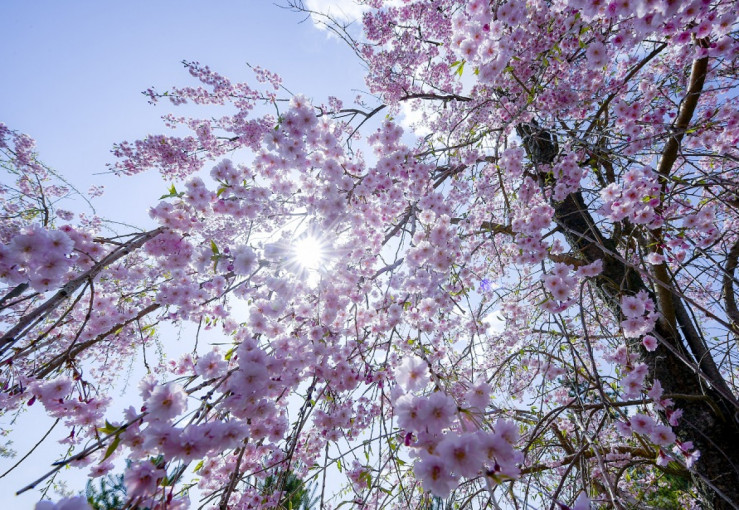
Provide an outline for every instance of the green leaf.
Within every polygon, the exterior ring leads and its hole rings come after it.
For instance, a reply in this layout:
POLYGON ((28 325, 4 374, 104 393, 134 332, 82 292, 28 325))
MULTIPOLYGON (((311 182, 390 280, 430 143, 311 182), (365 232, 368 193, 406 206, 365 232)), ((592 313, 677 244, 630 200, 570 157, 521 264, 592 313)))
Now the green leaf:
POLYGON ((120 432, 115 435, 115 436, 113 440, 106 450, 106 452, 103 459, 102 460, 104 461, 110 457, 114 452, 120 444, 121 439, 120 438, 120 432))
POLYGON ((182 196, 186 193, 183 191, 177 191, 177 188, 174 187, 174 183, 166 190, 170 192, 166 195, 162 195, 159 199, 159 200, 163 200, 166 198, 182 198, 182 196))
POLYGON ((169 194, 160 196, 160 200, 167 198, 179 198, 183 196, 185 192, 178 192, 174 184, 172 184, 168 189, 169 194))
POLYGON ((372 477, 369 471, 362 471, 364 472, 360 473, 359 478, 360 481, 364 480, 366 483, 367 487, 371 487, 372 485, 372 477))
POLYGON ((464 59, 460 61, 455 61, 451 66, 452 69, 456 68, 456 74, 461 77, 463 73, 465 63, 464 59))
POLYGON ((99 431, 107 435, 115 433, 119 428, 119 427, 112 424, 106 420, 105 422, 105 426, 97 429, 99 431))
POLYGON ((236 350, 236 347, 232 347, 225 355, 224 358, 226 361, 230 361, 234 354, 236 350))
POLYGON ((220 255, 218 248, 216 244, 212 239, 210 242, 210 243, 213 254, 217 256, 220 255))

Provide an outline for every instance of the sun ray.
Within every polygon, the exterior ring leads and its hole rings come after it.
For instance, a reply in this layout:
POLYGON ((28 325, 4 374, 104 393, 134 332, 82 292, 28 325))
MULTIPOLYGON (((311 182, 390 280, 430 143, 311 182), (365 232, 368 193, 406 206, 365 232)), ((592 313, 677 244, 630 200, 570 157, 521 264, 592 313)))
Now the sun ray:
POLYGON ((321 242, 318 238, 311 235, 307 235, 296 241, 293 250, 293 257, 296 263, 303 269, 309 271, 316 271, 320 269, 326 258, 325 251, 321 242))

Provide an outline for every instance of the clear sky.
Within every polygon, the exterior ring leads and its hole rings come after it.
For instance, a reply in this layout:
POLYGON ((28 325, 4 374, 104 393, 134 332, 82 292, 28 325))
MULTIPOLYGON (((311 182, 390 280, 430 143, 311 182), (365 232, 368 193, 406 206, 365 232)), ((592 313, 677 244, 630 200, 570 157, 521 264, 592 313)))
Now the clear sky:
MULTIPOLYGON (((180 62, 184 59, 199 61, 235 81, 253 80, 245 63, 257 64, 281 75, 287 88, 321 101, 331 94, 350 102, 363 86, 361 66, 342 42, 317 29, 303 16, 281 8, 266 0, 130 0, 125 2, 26 0, 3 0, 0 4, 0 46, 2 53, 2 78, 0 82, 0 121, 35 138, 41 159, 82 190, 101 182, 107 187, 104 197, 94 203, 102 216, 139 225, 148 223, 147 210, 168 187, 156 174, 120 178, 99 175, 113 159, 110 150, 115 141, 132 140, 163 131, 160 115, 174 110, 165 103, 153 108, 139 92, 153 86, 160 89, 193 83, 180 62)), ((0 480, 0 498, 5 508, 32 508, 38 493, 16 498, 11 493, 45 472, 60 450, 53 435, 16 472, 0 480)), ((21 456, 46 431, 41 409, 34 408, 18 421, 13 446, 21 456)), ((73 489, 83 489, 85 468, 75 476, 70 469, 65 475, 73 489)), ((0 458, 0 474, 15 461, 0 458)), ((313 0, 314 4, 333 2, 325 0, 313 0)), ((0 422, 7 426, 7 417, 0 422)))
MULTIPOLYGON (((116 141, 133 140, 164 129, 159 116, 173 110, 166 102, 152 108, 140 92, 154 85, 158 90, 194 83, 180 62, 184 59, 200 61, 234 81, 254 81, 245 63, 262 66, 281 75, 287 88, 321 101, 331 94, 351 102, 355 95, 351 90, 363 87, 362 68, 344 43, 315 28, 303 15, 279 7, 269 0, 172 0, 111 2, 89 1, 39 1, 5 0, 0 3, 0 38, 3 66, 0 84, 0 121, 35 138, 41 159, 85 191, 90 184, 104 182, 108 191, 98 205, 101 215, 140 224, 147 220, 146 207, 162 194, 167 185, 143 177, 118 179, 97 176, 112 159, 110 149, 116 141), (141 198, 141 207, 131 207, 131 197, 141 198), (122 208, 118 198, 125 196, 127 206, 122 208)), ((316 4, 333 2, 325 0, 311 0, 316 4)))

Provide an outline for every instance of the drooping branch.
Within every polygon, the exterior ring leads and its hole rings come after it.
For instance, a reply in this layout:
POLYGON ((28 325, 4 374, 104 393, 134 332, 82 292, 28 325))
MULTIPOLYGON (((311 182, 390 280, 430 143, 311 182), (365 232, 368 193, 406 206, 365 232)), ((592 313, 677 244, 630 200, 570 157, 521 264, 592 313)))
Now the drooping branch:
POLYGON ((157 303, 152 303, 138 312, 136 315, 111 327, 106 331, 89 340, 71 345, 63 352, 47 363, 34 375, 39 379, 44 378, 62 366, 63 362, 74 360, 76 356, 85 350, 107 338, 123 328, 134 322, 138 321, 162 306, 157 303))
POLYGON ((724 396, 733 401, 734 405, 739 409, 739 404, 733 394, 720 372, 710 351, 706 345, 705 340, 696 329, 685 305, 676 292, 672 292, 672 298, 676 319, 683 336, 686 341, 702 372, 706 374, 713 385, 719 389, 724 396))
MULTIPOLYGON (((727 386, 717 373, 708 373, 709 380, 713 380, 714 388, 707 388, 701 383, 701 379, 684 360, 688 355, 677 331, 658 320, 655 333, 665 343, 653 352, 647 352, 634 343, 630 346, 648 366, 654 378, 661 382, 666 392, 689 395, 707 395, 712 402, 704 404, 676 397, 676 403, 684 412, 683 419, 675 429, 682 441, 691 440, 703 453, 695 469, 710 485, 714 486, 731 501, 739 501, 739 472, 727 472, 726 459, 738 458, 737 443, 739 439, 739 431, 733 418, 736 412, 736 400, 722 391, 727 386), (727 438, 727 442, 719 445, 709 439, 718 437, 727 438), (716 412, 716 404, 721 411, 716 412)), ((640 291, 651 293, 637 272, 612 255, 616 248, 613 241, 602 236, 585 206, 580 192, 569 195, 564 201, 555 204, 555 218, 563 227, 569 243, 589 262, 601 259, 603 264, 603 272, 594 279, 595 286, 614 313, 620 314, 619 298, 622 292, 634 294, 640 291)), ((730 503, 715 500, 718 509, 730 503)), ((698 364, 704 370, 705 360, 698 359, 698 364)))
MULTIPOLYGON (((654 50, 647 55, 636 65, 632 68, 622 81, 622 87, 626 85, 641 69, 667 47, 667 43, 661 43, 656 46, 654 50)), ((584 134, 583 139, 587 139, 591 132, 595 128, 603 113, 607 111, 610 104, 621 92, 621 89, 610 94, 601 104, 593 119, 584 134)))
POLYGON ((48 300, 27 314, 20 318, 16 324, 0 338, 0 354, 7 351, 31 324, 47 315, 74 293, 86 282, 94 278, 104 269, 126 255, 140 248, 147 242, 163 232, 164 228, 160 228, 140 234, 128 243, 114 250, 84 273, 67 283, 48 300))
MULTIPOLYGON (((734 418, 737 411, 736 400, 718 371, 711 362, 710 353, 698 350, 697 363, 706 379, 713 382, 709 389, 702 382, 702 377, 693 370, 690 356, 676 327, 662 319, 657 322, 655 333, 663 342, 656 351, 650 352, 640 348, 638 342, 630 342, 629 347, 649 368, 651 377, 661 382, 665 392, 686 395, 691 398, 675 398, 676 403, 684 412, 683 420, 674 429, 682 441, 692 441, 703 453, 695 468, 702 479, 718 494, 713 501, 717 508, 731 508, 739 499, 739 471, 731 463, 730 459, 739 458, 739 429, 734 418), (693 396, 708 396, 708 402, 691 400, 693 396), (710 438, 732 438, 720 445, 710 438)), ((623 294, 632 295, 644 290, 654 299, 655 297, 638 272, 619 257, 615 241, 602 234, 584 201, 580 191, 569 194, 563 201, 552 201, 555 222, 560 226, 573 251, 590 264, 601 259, 603 270, 592 281, 608 306, 617 317, 621 314, 620 299, 623 294)), ((534 138, 528 131, 518 126, 529 158, 535 165, 552 163, 556 157, 553 137, 539 134, 534 138)), ((656 299, 661 315, 677 316, 670 278, 665 281, 655 281, 657 288, 670 296, 670 300, 656 299), (670 310, 663 309, 667 305, 673 306, 670 310)), ((682 331, 691 334, 689 320, 682 331)))

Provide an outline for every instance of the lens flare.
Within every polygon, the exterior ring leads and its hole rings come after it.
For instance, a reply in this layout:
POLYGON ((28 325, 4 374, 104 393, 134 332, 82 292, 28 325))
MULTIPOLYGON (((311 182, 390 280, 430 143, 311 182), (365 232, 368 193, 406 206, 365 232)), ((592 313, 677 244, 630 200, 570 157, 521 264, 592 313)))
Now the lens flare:
POLYGON ((315 237, 311 236, 306 236, 295 242, 294 248, 294 257, 296 262, 305 270, 319 270, 325 259, 325 253, 321 241, 315 237))

